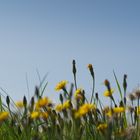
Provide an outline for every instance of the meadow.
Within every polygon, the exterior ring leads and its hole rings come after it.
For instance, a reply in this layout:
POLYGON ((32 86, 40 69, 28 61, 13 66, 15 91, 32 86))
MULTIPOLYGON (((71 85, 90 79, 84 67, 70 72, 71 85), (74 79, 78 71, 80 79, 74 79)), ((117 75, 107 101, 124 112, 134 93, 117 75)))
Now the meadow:
POLYGON ((87 94, 84 89, 77 87, 77 72, 76 63, 74 59, 72 63, 73 82, 71 83, 65 80, 60 81, 55 88, 57 94, 59 94, 59 98, 60 102, 58 104, 54 104, 53 101, 44 95, 47 86, 47 82, 43 80, 40 86, 35 86, 35 92, 31 99, 27 99, 25 96, 19 101, 14 101, 6 92, 5 95, 1 94, 0 103, 0 140, 139 140, 140 132, 140 116, 139 118, 140 110, 139 104, 140 96, 140 89, 138 88, 131 92, 132 93, 127 94, 127 76, 128 75, 124 74, 123 80, 120 84, 114 71, 114 77, 119 93, 117 93, 119 97, 119 102, 115 100, 113 96, 116 91, 112 88, 109 80, 107 79, 104 80, 104 85, 107 89, 101 94, 110 100, 107 106, 103 104, 97 93, 95 93, 95 75, 93 66, 90 64, 87 65, 87 70, 88 70, 92 80, 92 90, 90 94, 91 98, 87 98, 87 94))

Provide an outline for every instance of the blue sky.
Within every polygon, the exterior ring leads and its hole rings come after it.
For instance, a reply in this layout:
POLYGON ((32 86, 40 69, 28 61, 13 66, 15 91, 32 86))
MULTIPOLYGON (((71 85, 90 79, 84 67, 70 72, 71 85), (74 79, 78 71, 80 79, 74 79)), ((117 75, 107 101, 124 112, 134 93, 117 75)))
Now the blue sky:
MULTIPOLYGON (((107 77, 111 82, 113 87, 117 89, 113 76, 113 69, 114 69, 121 83, 124 73, 128 74, 128 91, 130 91, 140 83, 139 75, 140 71, 139 63, 140 55, 139 56, 140 48, 140 5, 139 0, 81 0, 19 0, 14 0, 12 1, 8 0, 6 1, 0 1, 0 86, 7 91, 10 96, 14 99, 17 100, 21 99, 24 95, 28 95, 26 83, 26 73, 28 77, 30 96, 34 94, 34 86, 39 84, 38 77, 36 71, 37 68, 42 78, 47 73, 49 73, 47 79, 49 83, 45 94, 55 100, 59 94, 53 90, 56 84, 56 83, 64 79, 68 80, 69 82, 73 81, 71 70, 71 63, 74 58, 76 61, 78 72, 78 86, 85 88, 87 92, 87 96, 90 96, 91 86, 91 78, 87 69, 87 64, 92 62, 96 75, 96 91, 98 91, 101 97, 105 87, 101 84, 107 77)), ((117 90, 115 95, 117 98, 117 90)))

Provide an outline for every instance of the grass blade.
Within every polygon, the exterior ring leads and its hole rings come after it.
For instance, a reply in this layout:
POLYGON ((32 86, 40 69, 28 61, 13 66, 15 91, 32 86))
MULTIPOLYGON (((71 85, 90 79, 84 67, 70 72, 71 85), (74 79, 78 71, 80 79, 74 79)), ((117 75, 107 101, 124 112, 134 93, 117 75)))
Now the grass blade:
POLYGON ((113 72, 117 86, 120 94, 120 95, 122 101, 123 99, 121 88, 116 75, 113 69, 113 72))

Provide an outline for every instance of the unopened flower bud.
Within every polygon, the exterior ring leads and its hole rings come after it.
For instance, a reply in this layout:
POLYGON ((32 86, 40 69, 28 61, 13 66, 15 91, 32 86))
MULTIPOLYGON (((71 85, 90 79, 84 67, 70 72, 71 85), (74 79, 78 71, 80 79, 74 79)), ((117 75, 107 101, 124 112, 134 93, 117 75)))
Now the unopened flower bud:
POLYGON ((121 100, 119 105, 120 107, 124 107, 123 101, 121 100))
POLYGON ((124 74, 123 85, 124 91, 126 92, 127 87, 127 83, 126 78, 127 80, 127 76, 128 75, 124 74))
POLYGON ((62 94, 60 94, 59 98, 62 104, 63 104, 63 98, 62 94))
POLYGON ((90 72, 92 77, 94 78, 94 73, 92 64, 88 64, 88 68, 90 72))
POLYGON ((9 108, 10 100, 8 95, 6 98, 6 102, 9 108))
POLYGON ((34 98, 33 96, 31 99, 31 105, 33 108, 34 105, 34 101, 35 103, 34 98))
POLYGON ((74 76, 76 73, 76 66, 75 65, 76 63, 74 59, 72 63, 73 65, 73 69, 72 69, 74 76))
POLYGON ((27 100, 25 96, 23 98, 23 104, 25 108, 27 105, 27 100))
POLYGON ((97 100, 99 99, 98 94, 97 92, 95 95, 95 96, 97 100))
POLYGON ((37 85, 35 88, 35 94, 38 99, 39 96, 39 89, 37 85))
POLYGON ((104 82, 105 85, 109 91, 111 91, 110 82, 106 79, 104 82))

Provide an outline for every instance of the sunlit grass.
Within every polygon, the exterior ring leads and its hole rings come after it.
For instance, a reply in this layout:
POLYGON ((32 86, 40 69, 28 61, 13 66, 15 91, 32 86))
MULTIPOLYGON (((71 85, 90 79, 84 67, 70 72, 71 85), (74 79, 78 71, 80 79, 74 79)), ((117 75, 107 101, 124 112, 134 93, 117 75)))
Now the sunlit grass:
POLYGON ((120 96, 120 101, 116 101, 114 97, 115 92, 110 83, 109 80, 105 79, 104 84, 106 91, 102 94, 103 98, 109 98, 110 100, 107 106, 104 106, 102 102, 97 93, 94 92, 95 86, 95 77, 94 70, 92 64, 89 64, 87 67, 91 76, 93 82, 92 86, 91 97, 87 100, 87 93, 82 89, 78 87, 77 79, 76 63, 74 59, 72 65, 72 70, 74 81, 71 83, 65 80, 63 80, 55 85, 57 86, 53 88, 58 92, 61 92, 59 97, 61 103, 54 104, 52 100, 45 96, 43 94, 47 85, 47 84, 35 87, 35 92, 31 99, 26 100, 28 99, 24 96, 20 101, 13 101, 7 94, 6 101, 2 101, 0 97, 0 140, 139 140, 140 130, 140 119, 139 121, 140 109, 139 103, 140 95, 140 89, 138 88, 127 96, 127 75, 124 75, 123 83, 121 86, 114 71, 114 77, 119 92, 118 96, 120 96), (129 101, 126 99, 129 98, 129 101))

